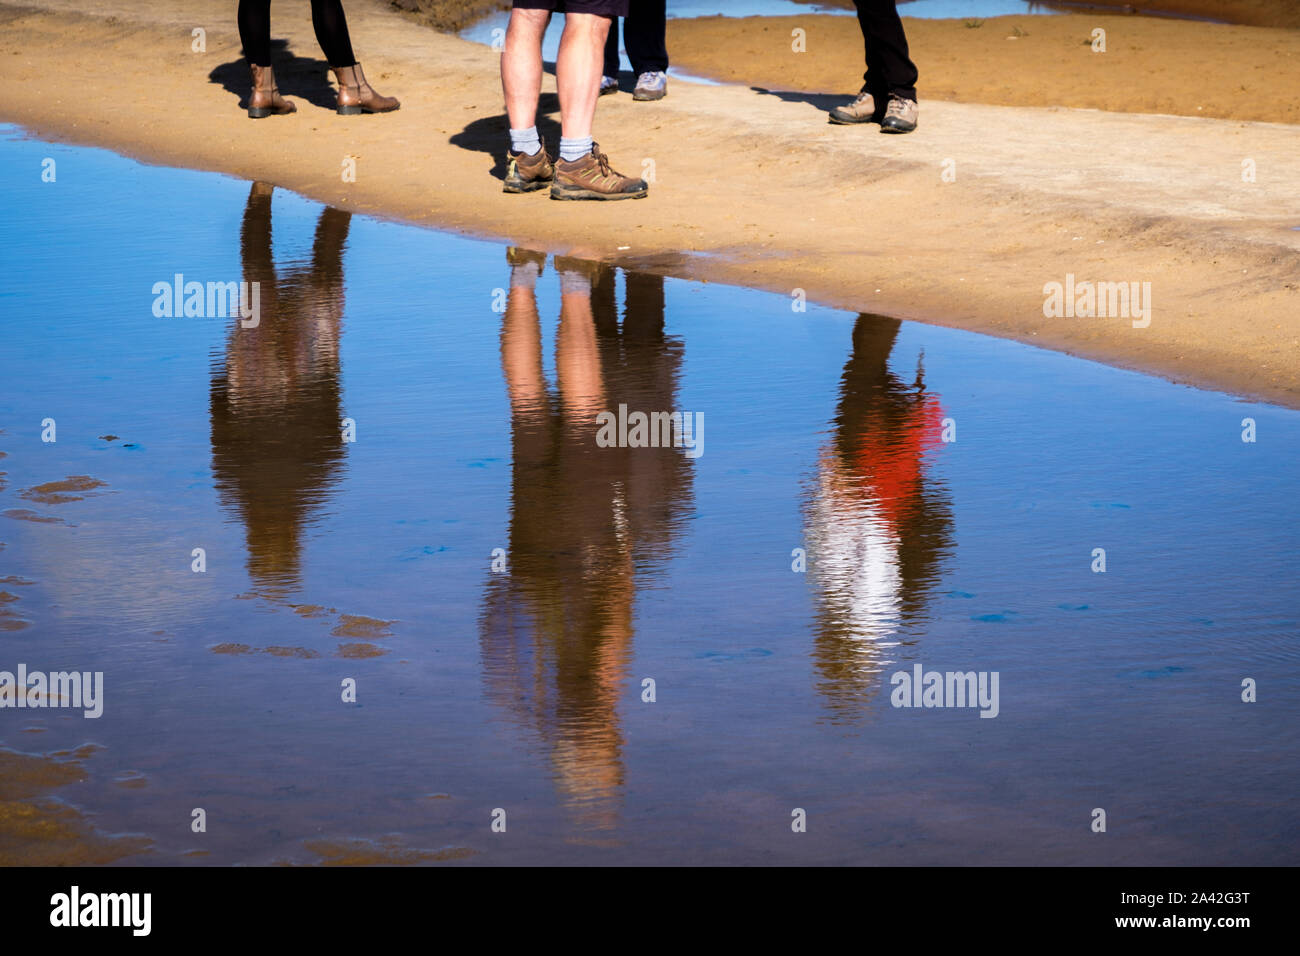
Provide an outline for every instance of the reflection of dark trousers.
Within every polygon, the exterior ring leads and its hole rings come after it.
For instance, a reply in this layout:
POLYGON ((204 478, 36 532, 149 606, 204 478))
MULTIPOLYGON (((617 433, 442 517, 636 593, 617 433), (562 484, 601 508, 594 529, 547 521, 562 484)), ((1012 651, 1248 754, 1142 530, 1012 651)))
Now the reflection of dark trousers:
POLYGON ((890 94, 915 100, 918 72, 909 55, 908 45, 895 0, 854 0, 865 46, 866 71, 863 77, 867 87, 880 108, 890 94))
MULTIPOLYGON (((647 72, 666 72, 669 66, 665 37, 666 29, 666 0, 631 0, 628 16, 623 19, 623 43, 631 62, 633 73, 638 75, 647 72)), ((617 77, 619 71, 619 40, 617 22, 609 30, 604 53, 604 75, 617 77)))

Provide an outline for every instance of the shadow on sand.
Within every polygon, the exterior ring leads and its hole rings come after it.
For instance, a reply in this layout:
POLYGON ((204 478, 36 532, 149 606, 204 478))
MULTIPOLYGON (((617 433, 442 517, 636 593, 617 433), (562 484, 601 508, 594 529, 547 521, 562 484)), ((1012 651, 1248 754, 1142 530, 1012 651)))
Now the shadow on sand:
POLYGON ((789 103, 803 103, 808 104, 825 113, 829 113, 833 108, 853 102, 854 97, 841 94, 830 94, 810 93, 797 91, 775 90, 755 86, 751 86, 751 90, 762 95, 772 96, 789 103))
MULTIPOLYGON (((508 133, 509 127, 506 115, 502 112, 495 115, 482 117, 471 122, 460 132, 452 135, 448 142, 465 150, 485 153, 492 157, 494 163, 490 173, 498 179, 504 179, 506 172, 506 152, 509 144, 508 133)), ((553 158, 558 152, 561 129, 559 121, 559 103, 557 93, 545 93, 540 97, 537 119, 538 132, 553 158)))
MULTIPOLYGON (((336 93, 330 82, 329 65, 324 59, 300 56, 288 49, 288 40, 272 40, 272 55, 276 82, 280 92, 284 96, 304 100, 313 105, 333 111, 336 105, 336 93)), ((217 66, 209 74, 209 82, 220 84, 224 89, 240 98, 240 108, 246 108, 251 86, 248 60, 242 57, 217 66)))

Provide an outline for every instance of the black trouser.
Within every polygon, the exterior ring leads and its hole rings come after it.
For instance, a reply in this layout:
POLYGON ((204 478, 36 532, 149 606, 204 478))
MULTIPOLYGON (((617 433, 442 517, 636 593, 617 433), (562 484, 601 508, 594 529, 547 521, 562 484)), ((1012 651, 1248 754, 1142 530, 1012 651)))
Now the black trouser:
MULTIPOLYGON (((341 0, 311 0, 313 25, 318 42, 330 66, 336 68, 351 66, 356 62, 352 49, 346 20, 341 0)), ((237 17, 244 53, 249 62, 258 66, 271 66, 270 41, 270 0, 240 0, 237 17)))
POLYGON ((908 45, 895 0, 854 0, 865 46, 866 71, 864 75, 865 85, 881 109, 890 94, 915 100, 918 71, 909 56, 908 45))
MULTIPOLYGON (((639 75, 646 72, 667 72, 669 64, 665 38, 666 28, 666 0, 630 0, 629 15, 623 20, 623 42, 631 62, 633 73, 639 75)), ((604 51, 604 76, 618 77, 619 71, 619 33, 617 19, 611 25, 604 51)))

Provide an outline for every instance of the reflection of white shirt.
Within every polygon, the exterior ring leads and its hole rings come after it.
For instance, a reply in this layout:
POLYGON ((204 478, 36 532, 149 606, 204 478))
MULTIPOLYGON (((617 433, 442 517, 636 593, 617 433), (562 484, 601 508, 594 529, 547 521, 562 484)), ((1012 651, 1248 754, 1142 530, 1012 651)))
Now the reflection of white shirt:
POLYGON ((817 489, 810 511, 808 560, 823 604, 847 636, 881 646, 892 646, 895 642, 887 641, 899 627, 901 610, 901 575, 898 538, 883 517, 879 504, 858 485, 837 474, 833 464, 824 458, 818 468, 817 489))

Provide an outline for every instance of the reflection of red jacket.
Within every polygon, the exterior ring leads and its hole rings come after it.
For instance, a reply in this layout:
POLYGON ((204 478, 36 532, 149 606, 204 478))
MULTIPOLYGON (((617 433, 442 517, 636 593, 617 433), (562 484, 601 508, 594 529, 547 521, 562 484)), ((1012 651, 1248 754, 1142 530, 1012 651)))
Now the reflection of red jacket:
POLYGON ((892 534, 900 537, 910 501, 919 489, 923 455, 941 442, 943 411, 937 394, 923 394, 905 411, 901 419, 886 420, 879 414, 870 415, 862 436, 856 464, 856 476, 870 497, 879 504, 882 516, 892 534))

